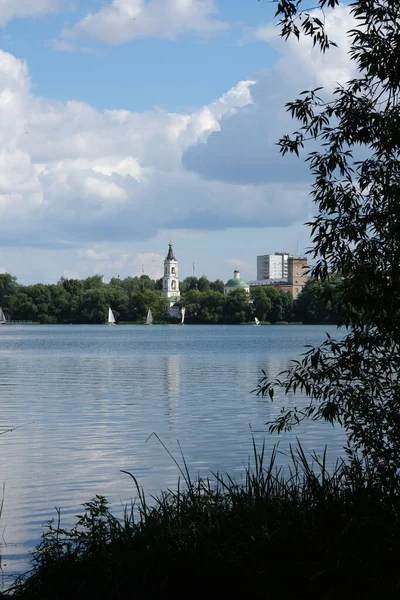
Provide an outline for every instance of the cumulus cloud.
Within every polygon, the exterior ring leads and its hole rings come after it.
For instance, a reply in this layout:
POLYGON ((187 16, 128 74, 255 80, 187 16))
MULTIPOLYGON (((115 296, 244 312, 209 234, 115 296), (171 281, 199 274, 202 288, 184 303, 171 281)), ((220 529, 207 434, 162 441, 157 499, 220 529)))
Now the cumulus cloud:
POLYGON ((132 256, 126 254, 125 260, 127 259, 133 268, 133 272, 137 273, 143 273, 153 279, 160 279, 163 275, 163 263, 165 256, 158 253, 146 252, 140 252, 132 256))
POLYGON ((92 261, 107 260, 108 256, 105 252, 102 252, 97 250, 93 248, 88 248, 84 249, 80 249, 78 252, 79 256, 89 260, 92 261))
MULTIPOLYGON (((251 102, 251 81, 243 81, 208 106, 189 114, 176 114, 158 110, 146 113, 136 113, 124 110, 108 110, 101 112, 82 102, 57 102, 34 96, 27 65, 9 54, 0 51, 0 206, 4 209, 0 227, 3 245, 55 244, 60 240, 72 240, 78 244, 97 240, 146 239, 162 228, 192 227, 207 227, 207 221, 217 210, 220 227, 229 214, 229 221, 238 223, 238 216, 230 210, 225 210, 219 183, 211 187, 194 174, 184 172, 181 167, 181 156, 186 149, 219 128, 220 119, 226 114, 233 114, 251 102)), ((231 199, 236 197, 238 209, 241 213, 245 191, 232 188, 231 199)))
MULTIPOLYGON (((104 5, 98 12, 88 14, 79 22, 72 27, 63 30, 61 37, 63 41, 88 39, 107 44, 122 44, 135 38, 154 37, 172 39, 183 33, 188 32, 204 36, 210 36, 226 28, 226 25, 216 18, 216 6, 214 0, 114 0, 104 5)), ((59 44, 58 49, 71 51, 71 45, 63 46, 59 44)))
POLYGON ((346 7, 341 6, 325 15, 326 29, 339 46, 324 54, 313 48, 311 40, 303 37, 298 41, 293 37, 286 42, 277 36, 277 28, 267 25, 254 30, 254 38, 266 41, 280 53, 280 57, 274 67, 255 75, 256 82, 251 88, 252 103, 233 114, 223 114, 217 130, 188 149, 183 157, 183 163, 187 169, 197 173, 203 178, 247 184, 263 184, 294 181, 307 183, 310 172, 305 164, 293 156, 281 157, 276 143, 283 133, 288 133, 297 127, 286 112, 285 104, 296 97, 301 90, 324 86, 327 97, 337 83, 344 83, 355 75, 355 69, 348 58, 349 43, 345 33, 355 24, 346 7))
POLYGON ((61 7, 65 0, 0 0, 0 25, 4 25, 8 22, 16 18, 32 17, 39 16, 56 11, 61 8, 61 7))
MULTIPOLYGON (((264 28, 262 35, 279 47, 282 54, 276 66, 239 83, 213 102, 190 113, 169 113, 160 109, 141 113, 124 110, 99 111, 82 102, 59 102, 35 96, 27 65, 13 56, 0 51, 0 235, 3 247, 31 247, 39 254, 42 248, 57 247, 68 260, 87 261, 100 270, 112 267, 117 272, 126 265, 152 264, 152 257, 144 258, 134 252, 123 253, 122 246, 151 238, 161 231, 221 230, 226 228, 285 227, 306 219, 309 208, 307 173, 300 162, 280 159, 275 143, 280 134, 292 126, 283 108, 284 103, 305 87, 327 83, 332 87, 335 78, 347 79, 350 75, 345 46, 323 57, 311 52, 306 42, 281 44, 264 28), (120 254, 114 255, 110 248, 118 246, 120 254)), ((329 25, 339 34, 351 25, 346 10, 341 10, 337 21, 329 25)), ((155 274, 160 265, 154 262, 155 274)))

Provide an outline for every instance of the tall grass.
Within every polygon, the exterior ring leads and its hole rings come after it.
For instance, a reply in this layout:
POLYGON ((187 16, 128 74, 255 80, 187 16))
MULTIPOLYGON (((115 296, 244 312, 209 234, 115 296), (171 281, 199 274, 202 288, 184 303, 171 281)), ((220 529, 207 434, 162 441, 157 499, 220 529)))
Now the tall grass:
POLYGON ((136 478, 131 474, 137 497, 120 520, 112 514, 105 498, 99 496, 84 505, 84 511, 72 529, 62 529, 60 518, 48 524, 41 541, 34 554, 32 571, 18 581, 12 591, 17 599, 63 600, 68 599, 126 599, 144 596, 154 598, 226 597, 242 594, 271 599, 295 598, 314 599, 399 597, 399 577, 393 560, 400 549, 400 504, 397 484, 386 490, 377 486, 365 466, 358 464, 350 471, 343 461, 328 470, 326 457, 308 456, 300 445, 290 450, 290 466, 285 472, 276 466, 277 447, 267 460, 264 445, 259 451, 253 443, 254 455, 240 482, 227 475, 214 474, 209 478, 192 480, 186 462, 180 467, 181 477, 176 490, 167 490, 148 501, 136 478))

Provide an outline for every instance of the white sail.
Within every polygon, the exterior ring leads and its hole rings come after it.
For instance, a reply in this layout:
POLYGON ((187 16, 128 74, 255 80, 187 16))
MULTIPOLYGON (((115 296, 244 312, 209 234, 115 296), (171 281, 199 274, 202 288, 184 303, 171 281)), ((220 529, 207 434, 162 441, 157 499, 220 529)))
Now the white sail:
POLYGON ((260 322, 256 316, 255 319, 255 325, 260 325, 260 322))
POLYGON ((153 320, 152 313, 150 309, 149 308, 147 315, 146 324, 147 324, 151 325, 153 320))
POLYGON ((0 309, 0 323, 6 323, 6 318, 2 309, 1 307, 0 309))
POLYGON ((113 312, 109 306, 108 317, 108 325, 115 324, 115 318, 113 312))
POLYGON ((185 324, 184 323, 185 315, 185 307, 182 307, 181 310, 181 325, 185 324))

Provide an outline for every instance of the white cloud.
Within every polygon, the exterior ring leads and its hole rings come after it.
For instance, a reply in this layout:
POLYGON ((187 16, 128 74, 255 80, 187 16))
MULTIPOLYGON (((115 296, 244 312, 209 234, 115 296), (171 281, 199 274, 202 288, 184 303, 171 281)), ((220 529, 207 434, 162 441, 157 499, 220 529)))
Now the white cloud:
POLYGON ((160 279, 163 275, 163 262, 166 257, 158 253, 144 252, 140 252, 132 256, 127 255, 126 259, 128 260, 132 270, 132 273, 136 275, 144 273, 153 279, 160 279))
POLYGON ((348 56, 350 45, 347 33, 355 24, 355 20, 350 14, 349 8, 343 4, 333 10, 329 10, 324 13, 314 9, 313 14, 325 22, 325 27, 329 37, 338 44, 338 48, 331 47, 327 53, 320 53, 312 44, 310 37, 301 37, 299 41, 293 36, 286 41, 277 36, 277 28, 269 24, 260 27, 254 30, 254 38, 266 42, 281 53, 281 57, 277 65, 281 77, 290 77, 295 84, 303 82, 306 74, 312 75, 318 85, 332 89, 339 81, 343 83, 352 74, 348 56), (296 65, 296 69, 293 69, 293 61, 296 65))
POLYGON ((235 269, 240 269, 245 271, 248 270, 246 271, 252 270, 250 266, 247 262, 242 260, 238 258, 231 258, 229 259, 225 259, 224 262, 225 264, 229 265, 235 269))
POLYGON ((214 0, 115 0, 105 5, 97 12, 88 14, 79 22, 72 27, 63 30, 61 37, 64 44, 58 44, 58 49, 72 51, 72 46, 66 42, 73 40, 88 39, 107 44, 121 44, 133 39, 143 37, 152 37, 174 39, 179 35, 188 32, 204 36, 210 36, 226 28, 226 25, 216 18, 216 8, 214 0))
POLYGON ((286 43, 279 38, 277 28, 268 25, 255 31, 255 37, 266 41, 281 53, 275 67, 255 75, 256 84, 251 87, 252 103, 232 114, 224 114, 219 123, 219 128, 189 148, 183 157, 183 164, 203 178, 247 184, 262 185, 287 181, 308 182, 309 174, 308 167, 294 156, 281 157, 276 144, 283 133, 289 133, 297 128, 297 123, 292 121, 285 108, 287 102, 294 99, 302 90, 323 86, 325 96, 329 96, 337 83, 344 83, 355 75, 355 68, 348 58, 349 44, 345 33, 355 24, 347 8, 342 6, 325 14, 326 27, 329 35, 339 44, 324 55, 312 46, 312 41, 308 38, 301 37, 299 41, 292 36, 286 43))
POLYGON ((32 17, 39 16, 56 11, 61 8, 61 7, 65 0, 0 0, 0 25, 4 25, 13 19, 17 18, 32 17))
POLYGON ((91 261, 107 260, 108 256, 105 252, 102 252, 92 248, 89 248, 85 249, 81 249, 78 251, 78 255, 91 261))
MULTIPOLYGON (((0 181, 0 205, 7 209, 0 223, 0 233, 4 245, 45 243, 56 244, 58 240, 71 240, 78 244, 103 239, 146 239, 164 227, 207 228, 207 222, 214 210, 221 213, 218 218, 221 226, 225 217, 237 224, 238 216, 224 208, 219 183, 207 190, 198 176, 181 170, 181 157, 185 150, 219 128, 219 124, 224 115, 231 115, 251 102, 252 81, 241 82, 216 101, 191 114, 176 114, 158 110, 146 113, 136 113, 123 110, 108 110, 101 112, 82 102, 55 102, 34 96, 26 64, 4 52, 0 52, 0 181)), ((247 192, 238 188, 230 191, 231 199, 236 197, 239 211, 247 192)))
POLYGON ((62 52, 70 53, 74 53, 78 52, 84 54, 88 54, 100 56, 105 52, 99 48, 90 46, 78 46, 73 42, 62 39, 52 39, 47 42, 46 45, 54 50, 62 52))
MULTIPOLYGON (((327 82, 332 86, 334 77, 345 79, 351 75, 344 46, 320 57, 317 52, 311 54, 307 43, 291 41, 285 44, 275 40, 282 54, 275 67, 239 83, 218 99, 190 113, 169 113, 160 109, 141 113, 124 110, 98 110, 82 102, 58 102, 35 96, 26 63, 0 50, 0 238, 3 249, 28 247, 35 250, 26 255, 21 251, 21 265, 30 260, 43 261, 43 248, 58 248, 48 260, 48 269, 59 274, 69 271, 91 274, 95 268, 104 273, 140 270, 140 264, 154 265, 154 276, 159 272, 159 257, 144 259, 139 247, 160 232, 216 231, 231 228, 285 227, 308 219, 309 208, 307 172, 300 161, 280 158, 275 144, 279 136, 294 127, 284 110, 284 103, 293 98, 301 89, 327 82)), ((339 18, 329 24, 335 35, 352 26, 345 9, 338 11, 339 18)), ((10 259, 10 270, 15 269, 16 259, 10 259)))

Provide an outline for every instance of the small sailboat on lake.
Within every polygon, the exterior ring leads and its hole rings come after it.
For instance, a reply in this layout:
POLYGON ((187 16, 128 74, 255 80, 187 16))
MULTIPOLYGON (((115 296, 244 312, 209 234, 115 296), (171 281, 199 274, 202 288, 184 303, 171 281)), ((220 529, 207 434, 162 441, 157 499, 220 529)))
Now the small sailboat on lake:
POLYGON ((255 318, 255 326, 259 326, 261 325, 260 322, 256 316, 255 318))
POLYGON ((6 324, 7 322, 5 315, 1 307, 0 308, 0 324, 6 324))
POLYGON ((181 321, 180 325, 183 325, 184 324, 185 314, 185 307, 182 307, 181 310, 181 321))
POLYGON ((153 323, 153 319, 151 309, 149 309, 147 315, 146 321, 146 325, 152 325, 153 323))
POLYGON ((108 315, 108 319, 107 324, 110 325, 114 325, 116 324, 114 315, 112 310, 109 306, 108 315))

